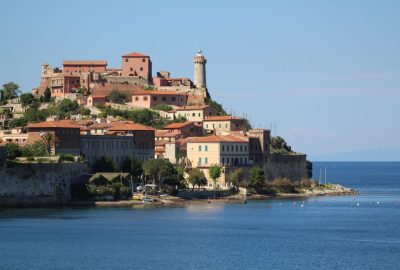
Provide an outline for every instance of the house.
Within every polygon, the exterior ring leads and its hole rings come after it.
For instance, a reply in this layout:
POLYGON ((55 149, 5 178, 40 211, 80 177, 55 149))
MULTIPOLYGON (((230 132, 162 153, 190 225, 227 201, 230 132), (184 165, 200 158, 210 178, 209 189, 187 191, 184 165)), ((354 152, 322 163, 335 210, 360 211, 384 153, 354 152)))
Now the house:
POLYGON ((105 95, 92 95, 87 98, 87 106, 92 107, 96 106, 98 104, 105 104, 107 100, 107 96, 105 95))
POLYGON ((203 132, 202 127, 190 121, 185 121, 187 122, 179 123, 172 123, 164 127, 163 130, 167 130, 169 132, 175 132, 179 134, 184 138, 189 137, 202 136, 203 132))
POLYGON ((127 159, 135 157, 143 161, 154 158, 154 129, 146 126, 130 122, 119 122, 118 125, 111 126, 104 132, 100 135, 85 135, 81 136, 81 153, 86 159, 90 165, 93 165, 96 161, 102 157, 108 158, 119 166, 127 159))
POLYGON ((160 104, 170 105, 177 106, 182 106, 186 105, 187 101, 187 94, 181 93, 174 91, 165 91, 150 90, 146 91, 138 91, 132 95, 132 106, 142 108, 151 108, 160 104))
MULTIPOLYGON (((209 178, 208 169, 213 165, 218 165, 222 167, 224 172, 227 168, 244 166, 245 167, 249 165, 249 142, 247 138, 229 135, 224 136, 222 135, 210 135, 212 136, 198 137, 192 137, 187 139, 187 157, 192 168, 198 168, 204 171, 205 176, 208 180, 208 187, 213 189, 214 185, 213 180, 209 178)), ((230 183, 225 178, 224 174, 217 180, 216 187, 221 188, 230 188, 230 183)))
POLYGON ((220 134, 223 132, 237 131, 241 131, 245 130, 246 126, 246 121, 244 118, 227 115, 228 116, 214 116, 206 117, 203 121, 203 128, 207 131, 211 133, 220 134))
POLYGON ((196 105, 194 106, 185 106, 177 108, 169 112, 168 111, 168 116, 172 119, 176 119, 180 117, 184 117, 188 120, 193 122, 200 123, 207 117, 215 116, 217 115, 217 111, 214 107, 207 105, 196 105))
POLYGON ((78 125, 72 124, 70 120, 61 120, 59 121, 49 121, 32 124, 28 125, 28 137, 37 137, 37 133, 41 134, 50 133, 56 137, 56 141, 52 151, 54 154, 67 153, 75 155, 79 155, 80 151, 80 128, 78 125))

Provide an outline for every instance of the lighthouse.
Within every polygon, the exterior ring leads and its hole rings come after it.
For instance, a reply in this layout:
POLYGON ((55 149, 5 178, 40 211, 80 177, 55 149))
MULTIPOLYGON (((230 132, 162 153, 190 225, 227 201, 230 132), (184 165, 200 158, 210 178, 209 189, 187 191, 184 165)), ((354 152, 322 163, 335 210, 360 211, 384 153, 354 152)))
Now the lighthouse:
POLYGON ((196 55, 195 54, 194 61, 194 86, 199 89, 204 88, 206 88, 206 64, 207 60, 206 59, 203 55, 201 50, 200 49, 196 55))

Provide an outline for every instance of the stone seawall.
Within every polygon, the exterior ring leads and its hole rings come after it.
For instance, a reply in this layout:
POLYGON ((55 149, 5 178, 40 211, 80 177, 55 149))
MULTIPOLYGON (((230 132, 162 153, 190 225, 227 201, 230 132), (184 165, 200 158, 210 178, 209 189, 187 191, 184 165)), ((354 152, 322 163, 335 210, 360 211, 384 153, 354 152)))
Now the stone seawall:
POLYGON ((36 206, 61 205, 69 201, 71 197, 71 184, 80 181, 81 176, 88 173, 87 165, 83 163, 20 163, 22 164, 11 163, 0 169, 0 207, 36 206))
POLYGON ((273 180, 277 178, 287 178, 293 181, 297 181, 299 180, 308 178, 307 164, 306 155, 285 155, 271 154, 273 155, 268 155, 266 164, 264 166, 265 175, 267 180, 273 180))

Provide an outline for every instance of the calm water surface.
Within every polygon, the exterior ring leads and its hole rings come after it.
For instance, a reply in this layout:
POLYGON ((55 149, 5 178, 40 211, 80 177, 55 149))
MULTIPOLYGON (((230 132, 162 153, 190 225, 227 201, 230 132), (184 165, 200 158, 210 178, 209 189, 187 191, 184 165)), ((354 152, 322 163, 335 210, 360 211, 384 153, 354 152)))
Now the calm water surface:
POLYGON ((0 211, 0 269, 400 269, 400 163, 314 163, 314 174, 319 177, 319 168, 327 168, 329 180, 361 190, 361 196, 325 197, 305 199, 304 203, 300 200, 274 200, 244 204, 202 204, 183 207, 159 208, 59 209, 24 209, 0 211), (267 207, 268 202, 272 204, 272 208, 267 207))

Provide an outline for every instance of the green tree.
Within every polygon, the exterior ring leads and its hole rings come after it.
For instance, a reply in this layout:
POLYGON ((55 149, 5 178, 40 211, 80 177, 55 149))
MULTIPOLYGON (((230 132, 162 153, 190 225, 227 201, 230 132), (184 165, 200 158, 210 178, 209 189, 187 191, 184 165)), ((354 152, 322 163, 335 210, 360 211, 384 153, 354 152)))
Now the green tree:
POLYGON ((93 169, 92 167, 93 172, 115 172, 117 171, 117 167, 115 163, 111 160, 103 156, 99 159, 96 159, 95 163, 93 165, 93 169))
POLYGON ((46 146, 43 141, 37 141, 32 144, 25 145, 22 149, 22 156, 27 157, 39 157, 46 156, 47 154, 46 146))
POLYGON ((208 172, 210 177, 213 181, 213 189, 215 189, 216 185, 216 181, 221 175, 221 166, 217 165, 213 165, 209 168, 209 172, 208 172))
POLYGON ((7 143, 5 147, 6 151, 6 155, 7 159, 13 160, 14 159, 17 157, 21 157, 22 153, 21 148, 15 143, 7 143))
POLYGON ((160 191, 163 185, 163 178, 168 177, 172 177, 176 175, 177 174, 175 169, 169 160, 163 159, 151 159, 149 160, 144 162, 143 165, 143 170, 144 174, 151 177, 158 182, 159 187, 160 191))
POLYGON ((270 148, 271 155, 272 154, 280 154, 285 155, 283 154, 288 154, 292 153, 291 147, 287 145, 286 141, 281 137, 279 136, 275 137, 271 137, 270 148))
POLYGON ((112 90, 109 96, 108 95, 108 100, 114 103, 123 103, 127 101, 128 99, 127 95, 123 93, 116 90, 112 90))
POLYGON ((5 100, 14 99, 12 98, 17 98, 19 93, 20 93, 20 86, 17 84, 12 82, 8 82, 8 83, 3 84, 3 88, 0 90, 2 93, 1 98, 2 96, 2 101, 5 100))
POLYGON ((46 102, 50 102, 51 98, 51 93, 50 88, 47 87, 44 92, 43 95, 43 101, 46 102))
POLYGON ((239 187, 240 183, 240 182, 244 180, 244 172, 243 168, 235 168, 234 170, 230 172, 228 176, 230 181, 235 188, 237 189, 239 187))
POLYGON ((22 105, 26 107, 31 105, 32 104, 36 101, 37 101, 35 97, 30 93, 25 93, 21 95, 20 96, 20 101, 22 105))
POLYGON ((52 151, 53 147, 54 149, 57 141, 57 139, 54 133, 51 133, 47 132, 42 135, 42 140, 45 146, 46 151, 48 155, 51 155, 52 151))
POLYGON ((196 168, 194 168, 189 172, 188 181, 192 186, 194 190, 195 185, 196 187, 197 185, 200 189, 203 186, 207 185, 207 180, 204 174, 204 172, 196 168))
POLYGON ((87 116, 89 116, 91 112, 91 110, 87 108, 82 108, 81 110, 81 114, 87 116))
POLYGON ((72 112, 73 112, 79 107, 78 102, 67 99, 63 99, 58 105, 58 109, 60 114, 64 117, 72 112))
POLYGON ((264 171, 261 167, 255 166, 253 167, 251 167, 249 171, 249 181, 248 186, 254 188, 258 193, 262 189, 265 183, 265 180, 264 171))

